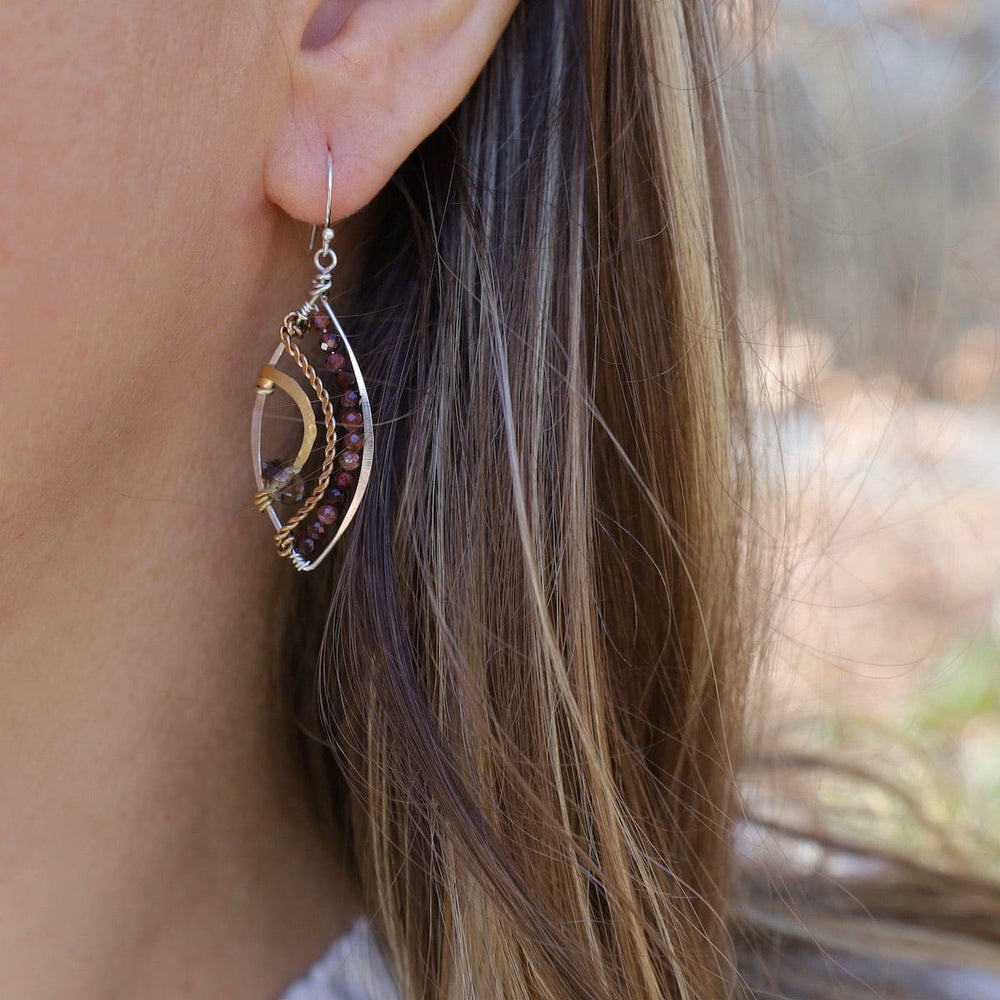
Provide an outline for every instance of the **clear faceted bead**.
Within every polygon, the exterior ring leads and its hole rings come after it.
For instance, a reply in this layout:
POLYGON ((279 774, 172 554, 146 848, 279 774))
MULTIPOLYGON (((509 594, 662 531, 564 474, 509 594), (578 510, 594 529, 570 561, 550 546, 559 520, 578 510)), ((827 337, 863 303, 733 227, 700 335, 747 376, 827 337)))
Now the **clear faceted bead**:
POLYGON ((277 460, 271 460, 265 463, 262 470, 265 490, 277 501, 286 504, 297 504, 303 500, 305 493, 305 485, 301 475, 296 472, 293 467, 277 460))

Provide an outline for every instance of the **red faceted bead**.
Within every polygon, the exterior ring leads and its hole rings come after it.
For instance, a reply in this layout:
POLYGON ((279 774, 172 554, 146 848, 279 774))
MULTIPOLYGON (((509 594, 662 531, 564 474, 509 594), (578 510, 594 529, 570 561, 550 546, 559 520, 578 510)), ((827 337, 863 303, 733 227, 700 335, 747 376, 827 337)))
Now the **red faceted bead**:
POLYGON ((310 324, 314 329, 323 330, 329 326, 331 321, 329 316, 324 310, 320 309, 310 315, 310 324))
POLYGON ((326 528, 325 524, 317 520, 309 525, 307 529, 307 536, 311 539, 318 540, 325 534, 326 528))
POLYGON ((360 465, 361 458, 355 451, 345 451, 340 454, 338 461, 341 467, 346 470, 351 471, 356 470, 360 465))
POLYGON ((347 366, 347 359, 344 354, 338 352, 334 352, 327 357, 326 361, 326 365, 329 370, 336 372, 342 371, 347 366))
POLYGON ((355 479, 354 474, 349 471, 340 471, 335 475, 334 480, 335 485, 342 490, 348 490, 354 485, 355 479))
POLYGON ((361 400, 360 393, 355 389, 348 389, 343 392, 340 400, 341 406, 345 409, 353 409, 359 406, 361 400))
POLYGON ((349 428, 359 428, 363 426, 363 416, 361 412, 357 410, 350 410, 341 415, 341 420, 344 425, 349 428))
POLYGON ((324 525, 330 525, 334 523, 338 516, 338 512, 336 508, 330 504, 323 504, 317 511, 317 519, 324 525))
POLYGON ((330 504, 336 507, 343 505, 347 498, 346 494, 342 489, 335 487, 328 488, 327 494, 326 494, 330 504))
POLYGON ((364 442, 364 434, 358 431, 352 431, 347 434, 343 440, 343 447, 349 451, 358 452, 362 450, 364 442))
POLYGON ((354 385, 356 381, 355 377, 351 371, 346 369, 335 373, 335 380, 338 386, 343 389, 347 389, 354 385))
POLYGON ((326 352, 332 352, 337 350, 340 346, 340 339, 338 334, 334 331, 328 331, 323 333, 320 345, 322 350, 326 352))
POLYGON ((307 536, 296 539, 294 545, 295 551, 305 558, 309 558, 315 550, 315 541, 307 536))

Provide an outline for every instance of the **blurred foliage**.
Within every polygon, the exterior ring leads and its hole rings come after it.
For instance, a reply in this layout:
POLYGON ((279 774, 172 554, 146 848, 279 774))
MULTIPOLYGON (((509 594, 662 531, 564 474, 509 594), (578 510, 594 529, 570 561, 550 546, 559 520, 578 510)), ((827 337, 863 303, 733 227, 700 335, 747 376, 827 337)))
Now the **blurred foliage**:
POLYGON ((780 254, 756 253, 750 255, 751 280, 758 288, 781 288, 792 322, 830 333, 839 361, 867 372, 892 371, 933 393, 927 377, 941 353, 967 329, 996 322, 1000 268, 1000 76, 1000 6, 995 1, 918 0, 910 3, 832 0, 783 0, 759 42, 765 51, 764 79, 748 86, 751 98, 734 116, 738 141, 751 147, 763 114, 780 151, 771 169, 739 171, 751 242, 765 245, 768 227, 779 230, 784 247, 780 254))
POLYGON ((787 745, 800 749, 787 752, 798 787, 790 801, 813 803, 820 825, 859 843, 905 852, 933 865, 960 870, 974 869, 1000 878, 1000 645, 991 633, 982 633, 956 649, 942 669, 929 671, 929 683, 897 702, 864 711, 855 709, 797 718, 787 745))
MULTIPOLYGON (((983 632, 957 648, 945 660, 945 666, 918 696, 912 696, 903 713, 912 717, 914 727, 924 735, 948 737, 993 716, 1000 724, 1000 648, 992 632, 983 632)), ((1000 780, 1000 753, 994 763, 1000 780)))
MULTIPOLYGON (((765 317, 785 316, 751 329, 751 340, 795 401, 809 400, 810 433, 803 444, 788 421, 778 427, 782 468, 789 476, 788 455, 817 469, 794 470, 811 502, 832 511, 826 535, 813 511, 782 540, 797 561, 789 616, 800 645, 776 667, 772 715, 787 713, 783 776, 791 792, 752 791, 796 823, 834 831, 865 844, 905 850, 932 864, 978 869, 1000 877, 1000 643, 988 617, 1000 604, 1000 518, 994 517, 1000 479, 1000 320, 1000 0, 781 0, 763 27, 734 33, 732 122, 736 141, 736 182, 744 209, 750 291, 765 317), (837 586, 813 600, 806 577, 826 572, 837 586), (793 373, 787 358, 799 344, 809 346, 809 363, 793 373), (760 138, 778 148, 773 160, 761 155, 760 138), (871 395, 878 377, 894 388, 871 395), (859 634, 858 605, 871 631, 859 634), (762 70, 744 55, 762 52, 762 70), (872 399, 887 404, 873 417, 872 399)), ((763 396, 762 412, 774 412, 773 393, 763 396)))

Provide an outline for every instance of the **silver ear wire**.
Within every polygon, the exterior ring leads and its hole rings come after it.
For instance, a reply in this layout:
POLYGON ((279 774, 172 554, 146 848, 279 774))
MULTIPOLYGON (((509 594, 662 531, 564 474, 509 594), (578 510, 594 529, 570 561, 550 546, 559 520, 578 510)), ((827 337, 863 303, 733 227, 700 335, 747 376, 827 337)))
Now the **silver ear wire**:
MULTIPOLYGON (((323 248, 328 251, 334 237, 334 231, 331 224, 333 185, 333 162, 332 153, 328 148, 327 177, 327 186, 325 216, 323 231, 323 248)), ((313 225, 308 251, 312 252, 315 246, 318 227, 313 225)))
POLYGON ((325 215, 325 229, 331 228, 332 195, 333 195, 333 165, 332 152, 328 149, 327 192, 325 215))

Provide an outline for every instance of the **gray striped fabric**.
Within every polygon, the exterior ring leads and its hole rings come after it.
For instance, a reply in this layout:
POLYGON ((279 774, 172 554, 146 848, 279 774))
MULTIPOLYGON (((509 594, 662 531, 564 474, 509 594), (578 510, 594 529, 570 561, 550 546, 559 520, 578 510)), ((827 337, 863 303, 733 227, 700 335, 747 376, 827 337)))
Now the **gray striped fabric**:
POLYGON ((360 917, 352 926, 348 932, 334 940, 327 951, 308 971, 303 977, 288 987, 278 1000, 398 1000, 398 994, 366 920, 360 917))

